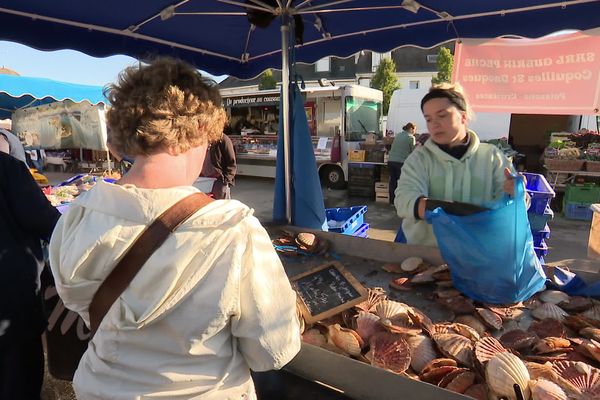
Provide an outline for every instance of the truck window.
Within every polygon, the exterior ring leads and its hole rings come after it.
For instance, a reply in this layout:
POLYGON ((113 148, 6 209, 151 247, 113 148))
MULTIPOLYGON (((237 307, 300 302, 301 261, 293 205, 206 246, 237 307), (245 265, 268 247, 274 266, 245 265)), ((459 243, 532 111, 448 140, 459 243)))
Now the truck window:
POLYGON ((344 136, 346 141, 363 141, 367 134, 374 133, 381 139, 380 121, 381 111, 381 102, 372 100, 368 100, 347 96, 345 99, 345 132, 344 136))

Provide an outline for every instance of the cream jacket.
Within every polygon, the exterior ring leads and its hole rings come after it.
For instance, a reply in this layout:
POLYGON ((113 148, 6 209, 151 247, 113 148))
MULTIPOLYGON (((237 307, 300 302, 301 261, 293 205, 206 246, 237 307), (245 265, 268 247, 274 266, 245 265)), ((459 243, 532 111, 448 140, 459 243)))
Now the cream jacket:
MULTIPOLYGON (((249 208, 236 200, 212 201, 176 230, 151 257, 106 315, 82 359, 74 377, 74 388, 78 399, 105 399, 120 400, 145 399, 255 399, 250 370, 261 371, 280 368, 290 361, 300 349, 299 325, 296 315, 296 298, 267 234, 249 208)), ((88 307, 96 290, 144 227, 175 202, 198 190, 192 187, 152 190, 99 182, 92 190, 76 199, 59 221, 50 244, 50 261, 58 293, 68 308, 80 314, 89 326, 88 307)))

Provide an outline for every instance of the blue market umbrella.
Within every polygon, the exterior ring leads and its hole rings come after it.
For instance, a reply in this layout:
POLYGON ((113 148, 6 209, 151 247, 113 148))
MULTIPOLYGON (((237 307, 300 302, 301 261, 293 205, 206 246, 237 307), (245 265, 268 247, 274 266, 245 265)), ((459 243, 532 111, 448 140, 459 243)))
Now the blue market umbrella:
POLYGON ((102 92, 102 87, 98 86, 81 85, 51 80, 42 78, 38 78, 0 74, 0 119, 10 118, 12 113, 19 108, 37 106, 67 99, 77 103, 87 101, 94 105, 107 102, 102 92))
POLYGON ((57 0, 50 2, 27 0, 4 0, 0 8, 0 39, 15 41, 43 50, 70 48, 95 56, 126 54, 143 60, 158 54, 178 57, 214 74, 227 74, 242 78, 254 77, 265 69, 282 67, 283 140, 286 200, 286 220, 291 221, 291 154, 289 150, 288 33, 291 20, 296 24, 296 61, 311 63, 330 55, 345 57, 364 49, 383 52, 405 45, 431 47, 446 41, 464 38, 490 38, 506 35, 538 37, 564 29, 591 29, 600 26, 600 0, 464 0, 177 0, 107 0, 100 2, 57 0))
MULTIPOLYGON (((290 99, 292 104, 290 131, 291 198, 292 202, 291 221, 292 225, 316 229, 327 230, 327 224, 321 186, 317 169, 315 168, 316 162, 305 111, 303 98, 297 86, 293 85, 290 99)), ((279 136, 278 143, 277 162, 273 216, 274 221, 286 221, 286 202, 284 158, 284 152, 278 150, 283 149, 283 136, 279 136)), ((283 120, 283 107, 280 107, 280 132, 282 129, 281 124, 283 120)))

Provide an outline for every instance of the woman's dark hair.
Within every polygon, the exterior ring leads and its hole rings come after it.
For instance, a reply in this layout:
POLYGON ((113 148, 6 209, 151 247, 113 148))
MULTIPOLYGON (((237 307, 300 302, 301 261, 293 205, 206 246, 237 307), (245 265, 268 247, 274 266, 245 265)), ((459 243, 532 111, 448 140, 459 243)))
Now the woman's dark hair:
POLYGON ((459 85, 441 84, 430 88, 429 92, 425 95, 421 101, 421 110, 423 111, 424 104, 433 99, 440 98, 448 99, 449 102, 455 106, 461 111, 466 112, 468 117, 471 117, 471 111, 466 97, 462 89, 459 85))
POLYGON ((414 123, 410 122, 409 122, 404 126, 401 128, 405 131, 408 131, 414 129, 416 129, 416 125, 414 123))

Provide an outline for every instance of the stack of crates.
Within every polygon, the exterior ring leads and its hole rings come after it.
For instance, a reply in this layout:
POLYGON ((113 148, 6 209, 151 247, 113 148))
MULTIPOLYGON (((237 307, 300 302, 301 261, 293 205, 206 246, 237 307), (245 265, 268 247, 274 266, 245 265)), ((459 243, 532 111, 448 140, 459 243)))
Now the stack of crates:
POLYGON ((348 163, 348 195, 351 196, 373 198, 375 197, 375 183, 379 178, 378 170, 374 164, 360 163, 348 163))
POLYGON ((555 195, 554 191, 543 175, 530 173, 524 173, 527 180, 526 190, 530 197, 531 202, 528 211, 528 217, 533 238, 535 252, 541 263, 544 264, 544 258, 548 253, 548 246, 544 241, 550 237, 550 229, 547 223, 555 216, 550 207, 550 201, 555 195))
POLYGON ((600 202, 600 187, 592 183, 588 183, 583 185, 568 184, 566 188, 563 203, 563 211, 566 218, 578 220, 591 221, 593 216, 593 210, 589 207, 593 204, 600 202))
POLYGON ((329 232, 334 232, 359 237, 367 238, 368 234, 369 224, 364 222, 364 216, 367 211, 367 206, 358 206, 343 208, 326 208, 326 216, 329 232))

